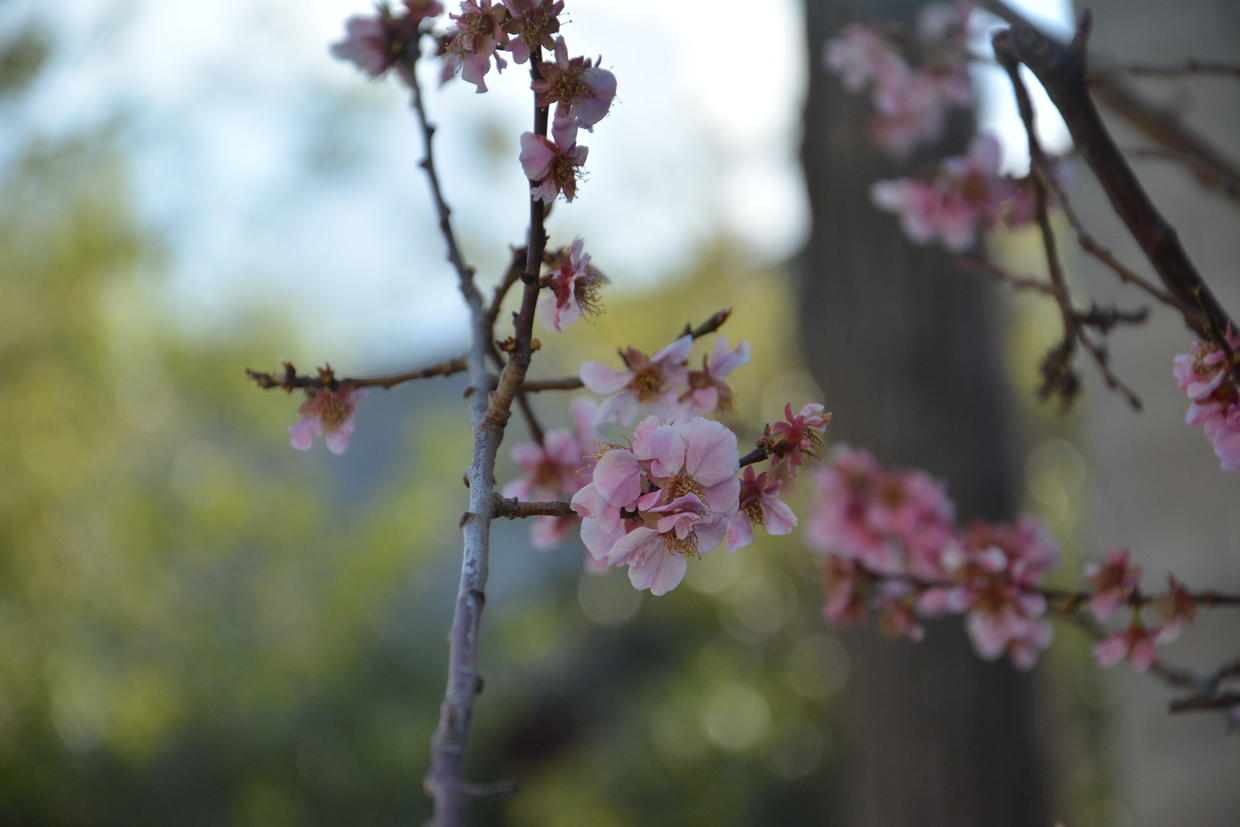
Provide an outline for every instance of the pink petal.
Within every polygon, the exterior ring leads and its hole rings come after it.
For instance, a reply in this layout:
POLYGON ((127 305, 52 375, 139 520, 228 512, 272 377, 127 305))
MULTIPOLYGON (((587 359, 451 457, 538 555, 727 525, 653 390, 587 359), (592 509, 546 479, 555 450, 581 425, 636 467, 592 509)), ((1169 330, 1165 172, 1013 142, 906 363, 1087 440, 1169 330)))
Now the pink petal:
POLYGON ((1094 647, 1094 655, 1100 665, 1104 667, 1113 666, 1123 660, 1128 652, 1128 642, 1126 637, 1122 632, 1109 637, 1094 647))
POLYGON ((622 508, 630 506, 641 494, 641 477, 637 460, 630 451, 623 449, 613 449, 602 456, 596 465, 593 476, 593 483, 597 491, 610 505, 622 508))
POLYGON ((676 588, 682 580, 687 570, 687 559, 678 555, 656 554, 640 566, 630 567, 629 575, 632 585, 639 589, 650 589, 652 595, 661 596, 676 588))
POLYGON ((796 516, 788 505, 781 500, 773 497, 763 497, 762 504, 765 520, 765 526, 768 533, 776 536, 785 535, 791 532, 798 524, 796 516))
POLYGON ((664 556, 665 545, 661 534, 653 529, 643 526, 639 526, 616 541, 607 554, 605 560, 612 565, 628 564, 637 566, 649 556, 664 556))
POLYGON ((649 441, 651 460, 651 472, 657 477, 665 478, 674 476, 685 466, 686 448, 685 439, 678 430, 670 426, 661 426, 651 433, 649 441))
POLYGON ((307 452, 313 445, 314 437, 322 433, 316 416, 303 417, 287 430, 291 437, 290 444, 294 449, 307 452))
POLYGON ((588 361, 581 364, 579 371, 579 376, 586 388, 595 393, 607 395, 618 392, 626 387, 633 378, 633 372, 626 370, 619 370, 596 362, 588 361))
POLYGON ((752 524, 744 512, 737 511, 728 518, 728 530, 727 537, 728 543, 727 550, 731 552, 747 546, 753 542, 752 524))
POLYGON ((703 486, 713 486, 737 474, 739 469, 739 458, 736 435, 720 422, 699 418, 695 418, 680 426, 686 442, 685 470, 703 486))
POLYGON ((555 154, 543 137, 531 132, 526 132, 520 137, 521 150, 519 158, 526 176, 530 181, 540 181, 548 176, 555 154))

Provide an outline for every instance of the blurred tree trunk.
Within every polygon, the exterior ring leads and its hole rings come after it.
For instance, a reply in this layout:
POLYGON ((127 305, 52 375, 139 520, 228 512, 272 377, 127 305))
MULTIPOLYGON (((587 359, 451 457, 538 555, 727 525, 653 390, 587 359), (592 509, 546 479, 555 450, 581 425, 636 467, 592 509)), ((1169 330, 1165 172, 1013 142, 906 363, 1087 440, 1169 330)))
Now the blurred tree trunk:
MULTIPOLYGON (((848 19, 914 20, 919 0, 805 0, 809 60, 803 160, 814 225, 801 262, 801 323, 804 351, 834 413, 833 437, 871 449, 886 465, 921 467, 947 480, 961 519, 1011 517, 1015 503, 1011 450, 1013 426, 1006 409, 991 285, 956 272, 941 250, 906 243, 896 219, 871 207, 867 191, 874 180, 902 176, 935 157, 962 152, 973 124, 955 123, 943 144, 898 165, 869 145, 865 129, 869 108, 865 95, 848 95, 822 65, 822 45, 848 19)), ((870 628, 846 636, 854 668, 843 713, 846 743, 839 758, 846 798, 843 822, 854 827, 1050 825, 1044 760, 1036 731, 1032 681, 1005 662, 986 664, 974 654, 957 620, 930 625, 922 644, 883 640, 870 628)))

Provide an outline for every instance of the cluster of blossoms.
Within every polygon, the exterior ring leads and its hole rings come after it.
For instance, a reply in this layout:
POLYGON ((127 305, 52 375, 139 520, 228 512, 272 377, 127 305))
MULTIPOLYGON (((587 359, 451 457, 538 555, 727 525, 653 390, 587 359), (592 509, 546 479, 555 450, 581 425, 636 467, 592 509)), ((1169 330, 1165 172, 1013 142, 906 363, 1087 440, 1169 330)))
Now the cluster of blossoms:
MULTIPOLYGON (((1051 598, 1068 601, 1063 610, 1075 612, 1077 596, 1042 589, 1042 580, 1060 564, 1059 548, 1037 521, 1024 516, 1011 524, 975 523, 965 531, 956 526, 954 508, 942 483, 918 471, 886 470, 867 452, 840 445, 816 476, 817 493, 806 531, 806 541, 823 555, 826 618, 842 626, 865 621, 870 608, 878 612, 879 627, 888 634, 920 640, 924 634, 919 618, 964 613, 967 633, 980 657, 990 660, 1007 654, 1017 667, 1028 670, 1051 641, 1052 631, 1045 618, 1051 598)), ((1086 606, 1099 621, 1108 622, 1124 607, 1132 607, 1133 619, 1126 628, 1101 640, 1094 652, 1103 667, 1130 658, 1136 671, 1146 671, 1154 659, 1153 643, 1171 643, 1196 613, 1191 594, 1172 576, 1167 593, 1148 600, 1137 595, 1141 569, 1129 565, 1127 552, 1108 551, 1104 561, 1086 566, 1085 579, 1092 588, 1086 606), (1141 605, 1152 606, 1164 620, 1160 627, 1147 627, 1141 620, 1141 605)))
MULTIPOLYGON (((1211 442, 1224 470, 1240 472, 1240 387, 1228 354, 1217 342, 1194 344, 1194 353, 1176 356, 1174 362, 1174 375, 1182 391, 1189 397, 1190 404, 1186 417, 1187 424, 1201 425, 1206 436, 1211 442)), ((1233 353, 1240 344, 1240 335, 1228 330, 1226 340, 1233 353)))
MULTIPOLYGON (((937 241, 950 251, 961 252, 973 247, 979 229, 987 230, 1001 223, 1010 229, 1017 229, 1031 222, 1035 215, 1034 197, 1028 180, 1000 174, 1001 148, 997 138, 983 133, 975 138, 965 155, 946 159, 939 163, 929 178, 907 178, 874 182, 870 197, 876 206, 899 216, 904 233, 914 242, 924 244, 937 241)), ((1056 172, 1062 179, 1066 174, 1066 167, 1059 165, 1056 172)))
POLYGON ((942 134, 948 108, 973 106, 973 96, 967 71, 968 20, 975 3, 962 0, 955 3, 936 3, 923 7, 913 34, 874 24, 854 23, 845 26, 838 37, 826 43, 825 61, 827 68, 838 74, 845 89, 854 92, 868 91, 875 114, 870 125, 871 137, 884 152, 897 159, 906 157, 917 146, 933 142, 942 134))
POLYGON ((677 587, 687 571, 688 559, 712 551, 726 539, 729 552, 752 543, 754 524, 763 525, 771 535, 787 534, 798 524, 795 515, 780 497, 784 485, 794 477, 797 466, 791 459, 794 448, 800 456, 820 444, 828 421, 819 405, 807 405, 802 414, 780 424, 788 436, 779 443, 780 453, 764 452, 771 466, 758 474, 750 464, 742 473, 736 435, 721 423, 698 416, 669 420, 651 415, 639 423, 626 445, 603 444, 589 482, 572 497, 572 509, 582 517, 581 537, 591 557, 600 564, 628 567, 630 582, 659 596, 677 587))
POLYGON ((1101 622, 1111 621, 1125 606, 1131 608, 1131 619, 1123 629, 1108 636, 1094 648, 1095 656, 1102 666, 1111 666, 1128 658, 1136 672, 1146 672, 1156 659, 1154 645, 1172 643, 1196 615, 1196 605, 1189 591, 1173 575, 1169 575, 1168 592, 1144 602, 1137 598, 1142 569, 1130 563, 1128 551, 1108 550, 1103 561, 1092 563, 1085 568, 1085 579, 1095 590, 1088 603, 1089 610, 1101 622), (1143 618, 1143 605, 1151 607, 1161 616, 1162 626, 1147 625, 1143 618))
POLYGON ((561 193, 571 202, 589 149, 576 143, 578 128, 589 130, 608 113, 616 92, 616 76, 586 57, 570 57, 564 38, 559 35, 563 3, 558 0, 505 0, 497 6, 490 0, 463 0, 459 13, 448 15, 454 24, 447 31, 433 32, 427 23, 444 12, 441 4, 432 0, 404 0, 402 13, 394 13, 386 3, 379 4, 374 15, 352 17, 347 21, 345 39, 331 47, 334 56, 353 62, 374 79, 395 67, 406 83, 412 83, 413 64, 419 54, 417 40, 423 34, 434 36, 443 65, 441 80, 447 82, 458 74, 480 93, 487 91, 485 79, 493 63, 500 72, 507 64, 501 53, 506 52, 517 64, 533 63, 531 87, 540 107, 555 107, 550 137, 529 132, 522 134, 519 160, 532 185, 532 195, 548 203, 561 193), (543 61, 543 49, 552 53, 552 60, 543 61))

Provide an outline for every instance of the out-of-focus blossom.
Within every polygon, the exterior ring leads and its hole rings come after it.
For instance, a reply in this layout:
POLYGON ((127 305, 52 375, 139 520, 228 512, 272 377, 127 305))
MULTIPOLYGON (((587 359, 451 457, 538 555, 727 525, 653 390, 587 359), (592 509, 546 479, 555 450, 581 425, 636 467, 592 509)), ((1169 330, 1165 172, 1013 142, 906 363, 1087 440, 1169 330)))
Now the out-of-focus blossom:
POLYGON ((595 466, 591 481, 572 498, 573 509, 583 518, 582 536, 591 555, 612 565, 627 565, 632 585, 661 596, 679 585, 687 569, 687 558, 709 552, 723 540, 731 514, 737 510, 740 484, 737 478, 739 463, 736 435, 720 423, 698 417, 668 425, 650 416, 635 429, 630 449, 614 447, 604 452, 595 466))
POLYGON ((1127 658, 1131 661, 1134 671, 1142 674, 1149 669, 1156 659, 1154 643, 1159 633, 1158 629, 1145 626, 1138 620, 1134 620, 1127 628, 1106 638, 1094 647, 1094 655, 1100 665, 1104 667, 1112 666, 1127 658))
POLYGON ((967 21, 971 6, 967 3, 930 5, 923 9, 915 39, 897 40, 876 24, 853 23, 845 26, 838 37, 827 42, 824 60, 828 69, 838 74, 844 87, 853 92, 869 91, 875 114, 868 128, 877 145, 891 157, 904 158, 917 146, 938 140, 943 131, 948 106, 972 106, 973 97, 967 71, 967 21), (917 64, 912 66, 904 53, 906 48, 916 53, 917 64))
POLYGON ((336 390, 321 387, 307 391, 307 399, 299 408, 300 420, 288 429, 291 439, 291 445, 294 449, 305 451, 311 448, 316 437, 322 436, 327 447, 333 453, 339 455, 346 451, 353 432, 357 404, 366 396, 366 391, 344 386, 336 390))
POLYGON ((1153 599, 1152 606, 1162 615, 1163 623, 1157 637, 1157 642, 1161 644, 1171 643, 1178 639, 1185 626, 1192 623, 1196 616, 1197 608, 1190 591, 1172 575, 1169 575, 1168 592, 1153 599))
POLYGON ((940 163, 934 176, 930 180, 900 179, 875 182, 871 190, 871 199, 878 208, 897 214, 906 235, 916 243, 925 244, 936 240, 949 250, 960 253, 974 245, 979 229, 988 229, 1001 222, 1013 229, 1033 219, 1032 197, 1027 183, 999 174, 1001 151, 997 139, 990 135, 979 135, 972 143, 966 155, 947 159, 940 163))
POLYGON ((1125 605, 1139 584, 1142 572, 1141 567, 1129 564, 1129 551, 1107 550, 1103 562, 1093 562, 1087 565, 1084 571, 1085 579, 1095 590, 1089 601, 1089 608, 1100 621, 1108 621, 1125 605))
POLYGON ((526 175, 532 182, 531 197, 550 204, 561 191, 566 200, 571 202, 575 196, 580 170, 587 158, 588 147, 576 145, 577 123, 572 118, 556 117, 551 128, 551 139, 531 132, 522 133, 519 159, 526 175))
POLYGON ((880 593, 872 607, 878 611, 877 624, 881 633, 889 637, 904 637, 913 642, 919 642, 924 639, 924 630, 918 621, 912 606, 907 599, 907 590, 899 589, 893 592, 880 593))
POLYGON ((503 6, 493 7, 492 0, 463 0, 460 13, 449 15, 456 23, 456 27, 440 39, 440 50, 445 62, 441 80, 446 83, 459 71, 463 80, 475 85, 478 93, 488 91, 484 78, 489 71, 493 57, 498 72, 503 70, 507 64, 496 50, 507 46, 507 37, 502 28, 508 14, 503 6))
POLYGON ((559 332, 585 315, 593 315, 600 312, 600 301, 599 294, 601 287, 609 281, 602 273, 591 265, 591 257, 583 252, 583 239, 576 238, 566 253, 562 253, 553 263, 553 271, 546 286, 550 293, 542 298, 539 307, 540 319, 544 325, 559 332))
POLYGON ((789 534, 797 525, 797 519, 790 507, 779 498, 784 481, 764 472, 757 474, 751 464, 745 468, 741 479, 738 509, 728 521, 728 550, 733 551, 748 545, 753 541, 752 525, 763 525, 768 533, 775 536, 789 534))
POLYGON ((823 437, 832 415, 824 410, 824 406, 816 403, 806 404, 797 414, 793 414, 790 401, 785 406, 785 419, 766 425, 762 444, 771 459, 772 467, 793 476, 806 457, 821 460, 824 443, 823 437))
POLYGON ((828 555, 825 559, 823 569, 823 582, 826 599, 824 606, 824 615, 831 622, 841 626, 855 625, 865 622, 866 612, 863 594, 866 587, 872 579, 862 571, 854 561, 837 555, 828 555))
POLYGON ((733 393, 724 378, 750 360, 750 347, 748 341, 741 341, 736 350, 730 350, 726 338, 721 336, 716 339, 715 345, 711 353, 703 357, 703 369, 688 372, 688 389, 680 398, 689 414, 706 414, 718 410, 727 412, 732 409, 733 393))
MULTIPOLYGON (((1182 391, 1189 397, 1190 404, 1186 417, 1187 424, 1202 426, 1205 435, 1211 442, 1224 471, 1240 471, 1240 389, 1225 351, 1216 343, 1196 342, 1193 353, 1176 356, 1174 362, 1174 375, 1182 391)), ((1226 338, 1233 354, 1240 345, 1240 334, 1228 330, 1226 338)))
POLYGON ((632 424, 643 405, 659 417, 670 418, 680 411, 679 396, 683 387, 687 384, 687 357, 694 339, 688 334, 650 356, 630 347, 618 352, 626 369, 616 369, 591 361, 584 362, 578 372, 586 388, 595 393, 610 395, 600 406, 598 413, 598 424, 615 421, 623 425, 632 424))
POLYGON ((558 15, 563 9, 564 5, 560 0, 502 0, 510 16, 504 29, 514 38, 506 45, 516 63, 523 64, 540 48, 551 50, 556 46, 552 38, 559 32, 560 26, 558 15))
POLYGON ((608 113, 616 92, 617 82, 614 74, 594 64, 590 59, 582 57, 568 58, 565 40, 561 37, 555 41, 555 61, 543 63, 541 69, 543 78, 533 82, 532 87, 537 94, 536 101, 539 106, 549 107, 556 103, 556 117, 570 117, 576 120, 577 124, 588 131, 608 113))
POLYGON ((373 15, 361 15, 350 17, 346 22, 345 38, 331 47, 333 56, 353 63, 373 78, 378 78, 408 55, 416 56, 416 41, 421 20, 443 13, 443 6, 430 0, 405 0, 406 13, 394 16, 386 4, 380 4, 373 15))
MULTIPOLYGON (((574 426, 572 431, 558 429, 546 432, 542 444, 530 442, 515 446, 510 455, 524 474, 508 484, 502 491, 503 496, 525 501, 556 500, 571 497, 590 482, 597 445, 593 423, 596 407, 594 401, 585 398, 575 400, 571 407, 574 426)), ((577 516, 541 516, 533 519, 531 542, 537 548, 552 548, 558 546, 573 528, 580 524, 577 516)))

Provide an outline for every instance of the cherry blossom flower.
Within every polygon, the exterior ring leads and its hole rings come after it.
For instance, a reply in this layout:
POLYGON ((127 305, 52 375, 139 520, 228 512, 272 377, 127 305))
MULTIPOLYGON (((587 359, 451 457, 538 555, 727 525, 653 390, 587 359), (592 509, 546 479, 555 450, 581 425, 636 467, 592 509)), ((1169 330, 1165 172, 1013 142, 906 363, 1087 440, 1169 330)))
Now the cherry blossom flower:
POLYGON ((1146 627, 1139 619, 1135 619, 1125 630, 1111 635, 1095 646, 1094 654, 1100 666, 1109 667, 1117 664, 1126 658, 1130 659, 1134 670, 1139 673, 1145 673, 1156 660, 1154 644, 1159 632, 1157 628, 1146 627))
POLYGON ((686 335, 649 357, 631 346, 618 352, 626 368, 619 370, 591 361, 584 362, 579 369, 579 375, 586 388, 597 394, 611 394, 599 407, 597 423, 616 421, 623 425, 632 424, 643 404, 655 415, 671 418, 680 411, 679 398, 681 390, 688 382, 687 357, 693 342, 692 336, 686 335))
POLYGON ((439 3, 426 0, 405 0, 406 14, 394 17, 386 4, 379 5, 373 16, 357 15, 346 20, 346 38, 330 47, 333 56, 353 63, 373 78, 378 78, 409 54, 416 56, 416 41, 419 25, 423 19, 441 14, 444 8, 439 3))
MULTIPOLYGON (((571 408, 574 425, 572 432, 561 429, 547 431, 541 444, 529 442, 515 446, 510 455, 525 475, 514 480, 504 487, 501 495, 525 501, 546 501, 571 497, 590 482, 594 462, 592 456, 596 451, 596 436, 593 425, 596 406, 592 400, 582 398, 574 401, 571 408)), ((577 516, 541 516, 534 519, 531 531, 531 542, 537 548, 547 549, 557 547, 580 522, 577 516)))
POLYGON ((784 480, 774 478, 767 472, 756 474, 752 465, 745 467, 741 482, 738 508, 728 522, 728 551, 734 551, 753 542, 752 525, 763 525, 769 534, 776 536, 789 534, 797 525, 797 519, 792 511, 779 497, 784 480))
MULTIPOLYGON (((1206 436, 1211 442, 1224 471, 1240 471, 1240 389, 1224 351, 1218 344, 1196 342, 1193 355, 1180 355, 1174 358, 1174 375, 1181 389, 1189 398, 1190 404, 1186 417, 1187 424, 1201 425, 1206 436)), ((1233 350, 1240 346, 1240 334, 1229 331, 1226 337, 1228 344, 1233 350)))
POLYGON ((680 397, 687 411, 696 414, 707 414, 717 410, 728 411, 732 409, 733 393, 723 378, 739 367, 747 363, 750 358, 750 347, 748 341, 741 341, 736 350, 729 350, 727 339, 721 336, 716 339, 714 350, 703 358, 703 370, 688 372, 688 390, 680 397))
POLYGON ((914 242, 923 244, 938 240, 948 251, 961 252, 973 246, 979 229, 988 229, 1002 222, 1012 229, 1033 219, 1033 203, 1027 184, 999 174, 1001 152, 1000 145, 993 136, 984 134, 976 138, 965 155, 943 160, 932 180, 902 179, 875 182, 871 189, 871 201, 879 208, 896 214, 906 235, 914 242))
POLYGON ((872 85, 881 87, 891 82, 890 77, 907 73, 909 69, 906 62, 897 53, 888 39, 879 34, 875 27, 859 23, 852 23, 843 27, 839 37, 830 40, 825 44, 824 63, 828 69, 838 74, 845 89, 852 92, 860 92, 872 85))
MULTIPOLYGON (((878 611, 877 625, 881 633, 889 637, 904 637, 913 642, 919 642, 924 639, 924 630, 918 621, 912 607, 906 598, 909 590, 905 588, 896 588, 880 595, 875 599, 873 607, 878 611)), ((902 584, 890 583, 895 587, 902 584)))
POLYGON ((1156 598, 1152 603, 1153 607, 1162 614, 1163 623, 1155 642, 1162 644, 1171 643, 1178 639, 1185 626, 1192 623, 1196 616, 1197 608, 1190 591, 1172 575, 1169 575, 1169 584, 1167 593, 1156 598))
POLYGON ((576 238, 566 254, 561 254, 553 264, 554 271, 548 281, 549 295, 544 296, 539 306, 540 319, 544 325, 558 331, 586 315, 592 315, 600 312, 599 294, 601 287, 609 281, 601 272, 592 266, 590 256, 583 252, 583 239, 576 238))
POLYGON ((631 449, 614 447, 604 452, 595 466, 591 481, 572 498, 573 509, 583 517, 582 536, 591 555, 612 565, 628 565, 631 584, 659 596, 678 586, 687 569, 687 558, 709 552, 724 539, 731 514, 737 509, 740 485, 737 475, 739 464, 736 435, 720 423, 698 417, 669 425, 660 423, 657 417, 646 418, 634 432, 631 449))
POLYGON ((366 391, 344 386, 336 390, 320 388, 307 391, 307 400, 297 409, 302 418, 288 429, 291 439, 291 446, 297 450, 306 451, 311 448, 315 437, 322 436, 327 447, 333 453, 339 455, 346 451, 354 429, 354 422, 357 404, 366 396, 366 391))
POLYGON ((492 0, 464 0, 461 5, 461 13, 449 15, 458 25, 440 39, 440 49, 444 62, 441 81, 446 83, 459 71, 463 80, 476 86, 477 93, 487 92, 484 76, 489 72, 493 57, 497 71, 502 71, 506 63, 496 50, 507 46, 507 38, 503 30, 506 14, 505 7, 492 7, 492 0))
POLYGON ((588 147, 576 145, 577 123, 572 118, 556 117, 551 128, 551 139, 531 132, 525 132, 521 137, 521 150, 519 158, 526 175, 534 185, 531 190, 531 197, 550 204, 561 191, 566 200, 571 202, 575 196, 581 166, 585 163, 588 153, 588 147))
POLYGON ((617 82, 613 73, 597 66, 588 58, 580 57, 568 58, 566 44, 561 36, 555 41, 555 61, 543 63, 541 67, 543 78, 532 83, 532 89, 537 93, 536 101, 539 106, 550 107, 552 103, 556 104, 556 117, 572 117, 581 128, 592 131, 594 125, 608 113, 616 92, 617 82))
POLYGON ((826 599, 823 610, 825 617, 833 623, 842 626, 855 625, 865 622, 866 610, 862 594, 870 579, 853 561, 837 555, 828 555, 825 559, 823 570, 823 582, 826 599))
POLYGON ((771 423, 766 426, 762 443, 771 459, 772 467, 793 476, 806 457, 821 460, 824 443, 823 436, 831 418, 831 413, 824 413, 824 406, 816 403, 806 404, 795 416, 792 412, 791 402, 785 404, 785 420, 771 423))
POLYGON ((523 64, 540 48, 551 50, 556 46, 552 38, 560 29, 558 14, 563 10, 564 4, 558 0, 502 0, 510 15, 505 28, 508 33, 514 36, 507 46, 517 64, 523 64))
POLYGON ((1129 565, 1129 551, 1107 550, 1104 562, 1093 562, 1087 565, 1084 571, 1085 578, 1095 591, 1089 602, 1089 608, 1100 621, 1108 621, 1123 607, 1139 584, 1142 572, 1141 567, 1129 565))

